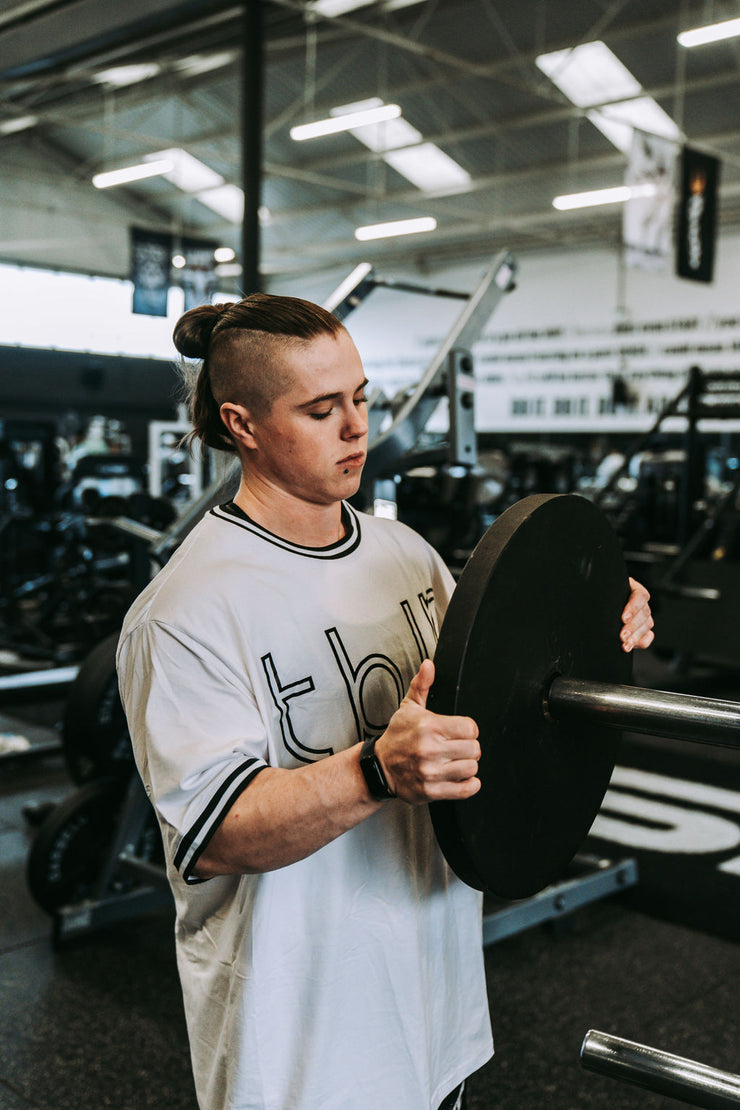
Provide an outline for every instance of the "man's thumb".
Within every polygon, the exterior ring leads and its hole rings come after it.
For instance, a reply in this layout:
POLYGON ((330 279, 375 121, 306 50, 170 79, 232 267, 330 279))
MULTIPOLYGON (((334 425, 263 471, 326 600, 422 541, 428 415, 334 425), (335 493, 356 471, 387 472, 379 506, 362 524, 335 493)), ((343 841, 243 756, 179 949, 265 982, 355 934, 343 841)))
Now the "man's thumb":
POLYGON ((406 697, 417 704, 424 708, 426 707, 427 698, 434 681, 435 673, 434 663, 430 660, 426 658, 423 662, 419 670, 412 680, 409 686, 406 697))

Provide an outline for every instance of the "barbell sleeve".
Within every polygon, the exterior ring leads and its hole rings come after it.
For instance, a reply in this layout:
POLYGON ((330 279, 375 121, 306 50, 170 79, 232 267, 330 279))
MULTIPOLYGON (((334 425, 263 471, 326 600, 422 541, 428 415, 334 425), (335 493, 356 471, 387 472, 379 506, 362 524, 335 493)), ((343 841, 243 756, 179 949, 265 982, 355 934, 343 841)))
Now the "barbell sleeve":
POLYGON ((636 1085, 648 1090, 709 1110, 736 1110, 740 1105, 740 1076, 599 1031, 590 1030, 583 1041, 580 1058, 583 1068, 599 1074, 636 1085))
POLYGON ((740 704, 729 701, 557 676, 553 679, 545 696, 545 713, 556 722, 566 718, 592 721, 602 726, 719 746, 740 747, 740 704))

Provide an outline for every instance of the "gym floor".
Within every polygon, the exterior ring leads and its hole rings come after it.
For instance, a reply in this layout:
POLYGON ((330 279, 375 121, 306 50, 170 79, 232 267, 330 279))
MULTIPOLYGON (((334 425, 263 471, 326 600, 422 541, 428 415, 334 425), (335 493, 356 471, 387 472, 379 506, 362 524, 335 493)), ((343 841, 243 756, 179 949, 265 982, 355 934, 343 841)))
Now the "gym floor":
MULTIPOLYGON (((721 887, 711 913, 692 915, 691 906, 706 901, 704 888, 687 889, 687 872, 671 862, 639 856, 641 883, 624 894, 603 899, 552 925, 539 926, 487 947, 486 960, 497 1056, 471 1079, 469 1104, 475 1110, 584 1110, 670 1107, 679 1103, 584 1071, 579 1062, 580 1044, 591 1027, 733 1072, 739 1072, 737 999, 740 995, 740 949, 734 936, 740 898, 732 886, 721 887), (652 878, 660 871, 662 886, 652 878)), ((25 866, 33 829, 23 812, 27 806, 59 801, 73 789, 60 756, 52 755, 32 760, 6 761, 0 785, 0 1110, 196 1110, 173 946, 173 919, 169 908, 53 946, 51 922, 27 892, 25 866)), ((0 732, 23 728, 32 742, 58 720, 60 702, 36 700, 2 706, 0 732)), ((740 762, 734 753, 720 764, 710 761, 697 777, 740 790, 740 762)), ((637 766, 663 767, 671 746, 647 740, 627 747, 637 766)), ((661 666, 648 657, 635 680, 649 685, 661 666)), ((610 855, 617 859, 634 853, 611 845, 610 855)), ((724 689, 723 696, 740 697, 740 689, 724 689)))

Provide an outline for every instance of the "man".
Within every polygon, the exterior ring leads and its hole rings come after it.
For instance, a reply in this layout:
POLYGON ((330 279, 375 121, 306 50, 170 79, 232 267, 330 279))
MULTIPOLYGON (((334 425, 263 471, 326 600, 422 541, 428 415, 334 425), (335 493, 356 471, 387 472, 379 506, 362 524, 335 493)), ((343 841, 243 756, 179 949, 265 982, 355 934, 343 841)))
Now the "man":
MULTIPOLYGON (((440 558, 420 537, 398 522, 359 515, 346 502, 358 487, 367 447, 366 381, 359 356, 344 326, 318 306, 292 298, 255 294, 236 305, 204 306, 184 314, 174 332, 182 354, 203 360, 191 400, 195 437, 239 454, 243 477, 233 502, 208 513, 141 595, 126 618, 119 648, 120 685, 140 773, 158 815, 177 912, 177 948, 199 1105, 205 1110, 437 1110, 490 1055, 492 1048, 482 956, 480 896, 450 872, 434 840, 426 802, 468 798, 480 789, 476 722, 427 712, 434 643, 454 582, 440 558)), ((645 590, 631 594, 623 636, 627 650, 652 640, 645 590)))

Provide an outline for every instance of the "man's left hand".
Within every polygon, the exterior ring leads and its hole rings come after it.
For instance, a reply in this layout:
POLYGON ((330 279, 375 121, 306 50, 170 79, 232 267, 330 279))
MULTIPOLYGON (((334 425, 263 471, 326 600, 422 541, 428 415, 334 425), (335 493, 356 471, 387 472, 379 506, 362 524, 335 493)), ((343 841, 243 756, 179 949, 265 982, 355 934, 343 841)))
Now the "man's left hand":
POLYGON ((629 581, 631 593, 626 606, 622 614, 623 625, 620 635, 623 651, 629 652, 636 648, 643 649, 649 647, 654 639, 653 627, 654 623, 649 604, 650 595, 646 588, 630 576, 629 581))

